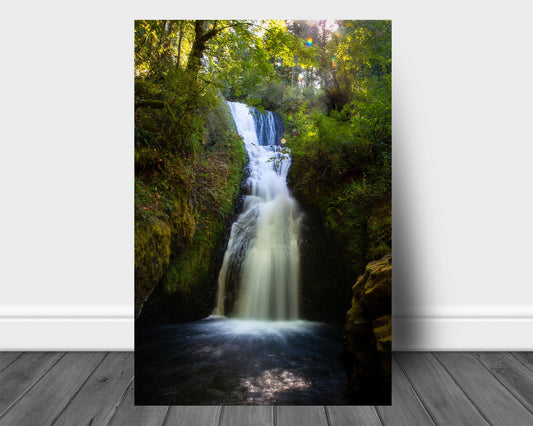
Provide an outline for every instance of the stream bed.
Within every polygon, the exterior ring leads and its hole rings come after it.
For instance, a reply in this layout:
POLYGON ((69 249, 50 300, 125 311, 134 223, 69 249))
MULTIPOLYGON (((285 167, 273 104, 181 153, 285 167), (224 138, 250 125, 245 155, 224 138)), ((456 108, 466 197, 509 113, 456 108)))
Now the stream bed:
POLYGON ((346 375, 341 363, 342 329, 336 325, 305 321, 265 321, 234 319, 212 316, 202 320, 174 325, 160 325, 136 329, 135 376, 136 400, 145 405, 354 405, 353 397, 347 385, 346 375))

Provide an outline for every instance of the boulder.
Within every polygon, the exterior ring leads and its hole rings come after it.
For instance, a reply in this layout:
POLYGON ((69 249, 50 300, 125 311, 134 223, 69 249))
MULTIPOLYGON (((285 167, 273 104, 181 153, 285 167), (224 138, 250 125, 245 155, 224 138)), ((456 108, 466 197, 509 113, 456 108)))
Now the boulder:
POLYGON ((376 348, 378 352, 385 353, 391 353, 392 337, 392 315, 385 315, 380 317, 372 322, 373 331, 373 335, 376 343, 376 348))
POLYGON ((358 278, 352 289, 352 303, 347 315, 344 331, 344 345, 342 355, 343 363, 347 373, 350 386, 360 398, 366 398, 374 404, 390 404, 390 391, 392 332, 391 299, 392 275, 392 255, 386 255, 381 259, 368 264, 364 274, 358 278))
POLYGON ((366 317, 376 318, 381 315, 386 314, 391 312, 391 293, 392 271, 392 259, 391 255, 387 255, 380 260, 368 263, 364 277, 366 278, 361 297, 361 301, 366 311, 366 317))

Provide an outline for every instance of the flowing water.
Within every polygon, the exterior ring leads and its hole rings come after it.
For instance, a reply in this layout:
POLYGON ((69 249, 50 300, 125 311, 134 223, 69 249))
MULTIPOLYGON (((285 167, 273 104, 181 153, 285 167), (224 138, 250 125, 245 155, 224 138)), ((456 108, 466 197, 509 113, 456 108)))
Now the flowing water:
POLYGON ((225 315, 225 298, 228 281, 233 279, 237 281, 238 296, 234 316, 239 318, 269 320, 285 320, 298 319, 299 256, 299 246, 301 214, 295 201, 291 196, 288 189, 286 179, 291 159, 282 152, 279 142, 276 121, 272 112, 261 114, 249 109, 245 104, 228 102, 239 134, 243 138, 249 161, 250 175, 247 182, 248 192, 244 199, 243 211, 232 226, 230 238, 219 277, 216 314, 225 315))
POLYGON ((349 405, 354 403, 339 356, 342 344, 342 329, 333 325, 304 321, 262 321, 210 317, 203 320, 187 323, 136 329, 135 372, 135 390, 136 404, 151 405, 349 405))
POLYGON ((242 212, 233 224, 218 281, 217 305, 213 315, 200 321, 176 325, 136 328, 135 379, 136 403, 146 405, 291 404, 295 405, 352 404, 352 399, 341 363, 342 329, 338 326, 298 320, 298 303, 300 280, 299 248, 301 213, 287 186, 286 179, 291 160, 281 145, 282 125, 280 118, 270 112, 261 114, 243 104, 228 102, 236 127, 244 142, 249 161, 249 174, 242 212))

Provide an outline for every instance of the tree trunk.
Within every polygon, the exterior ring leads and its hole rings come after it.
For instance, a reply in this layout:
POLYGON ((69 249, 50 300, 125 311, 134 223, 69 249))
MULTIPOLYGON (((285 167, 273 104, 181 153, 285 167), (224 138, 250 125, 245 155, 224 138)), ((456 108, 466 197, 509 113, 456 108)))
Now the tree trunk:
POLYGON ((204 38, 205 34, 203 28, 204 24, 204 20, 195 20, 195 36, 192 48, 188 58, 187 69, 189 71, 197 72, 200 68, 202 55, 205 48, 205 44, 206 40, 204 38))
POLYGON ((219 33, 220 29, 217 30, 217 20, 214 21, 213 28, 207 31, 204 31, 204 20, 195 20, 195 36, 193 44, 191 51, 189 55, 187 66, 187 70, 195 73, 195 74, 199 71, 204 50, 205 50, 207 41, 208 41, 219 33))
POLYGON ((179 37, 178 48, 177 65, 178 69, 180 68, 181 48, 183 33, 183 22, 180 23, 179 37))

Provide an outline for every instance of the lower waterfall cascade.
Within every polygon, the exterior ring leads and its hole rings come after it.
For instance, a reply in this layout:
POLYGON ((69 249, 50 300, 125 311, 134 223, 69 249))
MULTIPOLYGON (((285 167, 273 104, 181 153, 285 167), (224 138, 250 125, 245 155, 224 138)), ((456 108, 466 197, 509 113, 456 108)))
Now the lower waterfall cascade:
POLYGON ((298 320, 298 306, 300 271, 299 241, 302 215, 295 199, 291 196, 286 180, 291 160, 281 145, 283 126, 280 116, 269 111, 262 113, 241 103, 227 102, 233 117, 238 133, 243 139, 248 158, 250 174, 246 182, 246 192, 241 213, 232 225, 229 240, 218 279, 217 306, 214 313, 221 316, 225 315, 225 298, 230 280, 237 290, 237 298, 232 314, 235 318, 263 320, 298 320))

